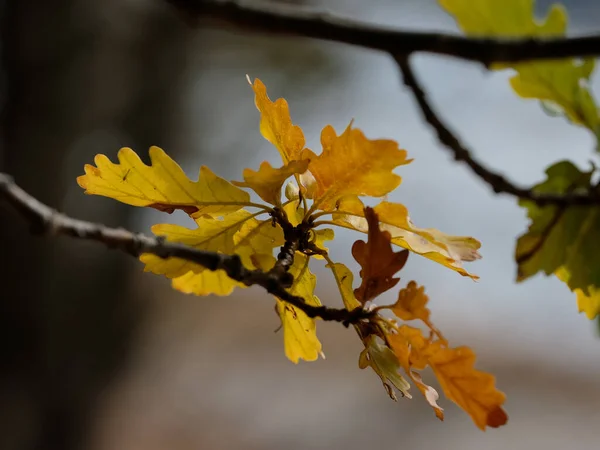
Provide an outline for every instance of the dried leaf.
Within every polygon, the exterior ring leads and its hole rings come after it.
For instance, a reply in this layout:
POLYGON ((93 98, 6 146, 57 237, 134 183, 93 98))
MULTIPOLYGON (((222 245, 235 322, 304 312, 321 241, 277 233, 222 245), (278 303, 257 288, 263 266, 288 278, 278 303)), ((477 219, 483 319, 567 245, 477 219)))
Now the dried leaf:
POLYGON ((357 240, 352 247, 352 255, 361 266, 360 274, 362 281, 360 287, 354 290, 355 297, 363 304, 395 286, 400 279, 392 276, 404 266, 408 257, 408 251, 393 252, 390 241, 390 236, 388 232, 380 230, 377 215, 372 208, 367 207, 364 212, 369 225, 367 242, 357 240))
MULTIPOLYGON (((473 261, 480 258, 478 251, 481 245, 477 240, 471 237, 451 236, 434 229, 421 229, 414 226, 410 220, 407 209, 401 204, 384 201, 377 205, 374 209, 378 216, 381 229, 390 233, 392 243, 414 252, 454 270, 464 276, 468 276, 474 279, 479 279, 476 275, 471 274, 463 268, 463 262, 473 261)), ((364 215, 364 204, 355 196, 349 196, 342 199, 338 202, 336 211, 333 215, 333 221, 336 225, 363 232, 368 232, 368 225, 364 215)))

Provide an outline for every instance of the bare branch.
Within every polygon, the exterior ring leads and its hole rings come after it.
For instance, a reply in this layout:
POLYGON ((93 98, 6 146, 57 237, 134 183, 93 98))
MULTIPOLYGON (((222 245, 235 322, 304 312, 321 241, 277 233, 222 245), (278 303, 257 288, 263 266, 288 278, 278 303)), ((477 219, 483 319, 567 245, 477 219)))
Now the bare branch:
POLYGON ((583 205, 600 204, 600 196, 597 190, 592 190, 583 193, 573 192, 562 194, 536 193, 531 189, 520 187, 516 185, 503 176, 487 168, 475 159, 470 152, 458 139, 455 135, 441 120, 432 108, 422 87, 416 77, 406 57, 402 56, 395 56, 396 61, 402 73, 404 84, 411 90, 416 101, 421 110, 424 119, 435 131, 440 142, 452 153, 455 160, 465 162, 473 172, 490 186, 495 193, 503 193, 512 195, 521 199, 533 201, 540 205, 552 204, 560 206, 583 205))
POLYGON ((273 273, 247 269, 242 263, 238 255, 227 255, 197 249, 177 243, 167 242, 159 237, 152 237, 139 233, 134 233, 121 228, 112 228, 99 224, 71 218, 54 210, 37 200, 15 184, 10 176, 0 173, 0 197, 13 207, 19 214, 29 222, 32 232, 53 236, 61 234, 80 239, 100 242, 110 248, 115 248, 136 257, 144 253, 150 253, 162 258, 177 257, 200 265, 212 271, 223 270, 233 279, 249 286, 258 284, 271 294, 303 311, 311 318, 319 317, 324 320, 341 322, 346 326, 357 323, 373 316, 373 313, 360 308, 350 311, 322 306, 313 306, 306 303, 303 298, 290 294, 285 288, 285 277, 277 272, 273 273))
POLYGON ((488 67, 492 62, 517 62, 535 59, 552 59, 572 57, 600 56, 600 34, 573 38, 537 39, 530 38, 518 39, 468 38, 450 34, 406 31, 385 28, 335 16, 326 12, 289 5, 263 2, 254 2, 231 0, 166 0, 194 22, 204 19, 215 19, 229 25, 267 33, 308 37, 339 42, 382 51, 397 55, 408 55, 415 52, 426 52, 454 57, 481 63, 488 67))

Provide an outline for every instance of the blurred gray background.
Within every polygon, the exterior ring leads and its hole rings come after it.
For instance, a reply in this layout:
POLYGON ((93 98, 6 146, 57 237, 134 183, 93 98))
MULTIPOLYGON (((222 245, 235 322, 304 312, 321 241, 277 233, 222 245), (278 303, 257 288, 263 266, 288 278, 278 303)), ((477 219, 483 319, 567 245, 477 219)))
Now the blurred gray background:
MULTIPOLYGON (((0 170, 11 173, 24 188, 45 202, 74 216, 146 232, 154 222, 192 223, 183 214, 170 216, 84 195, 74 180, 98 152, 115 159, 118 148, 129 145, 145 156, 149 145, 162 146, 194 178, 202 163, 228 179, 239 179, 243 167, 257 168, 262 159, 278 164, 278 153, 259 135, 257 111, 245 75, 263 79, 272 98, 285 97, 290 103, 293 120, 304 128, 308 146, 319 152, 319 130, 329 122, 339 131, 352 119, 370 138, 394 138, 416 161, 398 171, 404 182, 391 199, 406 204, 416 225, 481 239, 483 259, 468 267, 482 277, 477 283, 413 254, 402 274, 403 282, 414 279, 427 287, 434 320, 454 345, 471 345, 478 355, 478 368, 495 373, 498 386, 508 394, 509 425, 482 434, 465 414, 445 399, 446 422, 440 423, 421 397, 390 402, 374 372, 358 370, 359 341, 352 330, 321 322, 317 328, 327 359, 295 365, 286 360, 272 300, 257 288, 239 291, 229 298, 198 298, 174 292, 166 279, 142 272, 141 262, 90 243, 33 238, 16 216, 0 208, 0 449, 325 449, 400 448, 425 449, 581 449, 597 447, 597 426, 600 419, 600 341, 593 324, 577 312, 574 295, 556 279, 540 277, 515 285, 514 242, 527 226, 525 214, 510 197, 496 196, 466 169, 450 160, 421 120, 410 94, 401 85, 397 68, 387 55, 334 43, 206 28, 189 29, 173 10, 158 0, 5 0, 1 3, 2 136, 0 170)), ((508 85, 509 72, 487 73, 478 66, 447 58, 419 55, 412 59, 437 108, 481 159, 525 185, 541 180, 545 166, 567 157, 585 168, 593 158, 594 140, 585 131, 545 115, 536 102, 518 99, 508 85)), ((420 30, 457 31, 454 22, 431 0, 405 0, 296 2, 317 6, 372 23, 420 30)), ((592 0, 563 0, 571 15, 570 33, 600 32, 600 3, 592 0)), ((336 230, 337 240, 330 246, 332 258, 356 268, 349 249, 357 234, 336 230)), ((329 275, 317 264, 319 298, 331 305, 342 304, 329 275)), ((545 11, 551 1, 537 1, 539 11, 545 11)))

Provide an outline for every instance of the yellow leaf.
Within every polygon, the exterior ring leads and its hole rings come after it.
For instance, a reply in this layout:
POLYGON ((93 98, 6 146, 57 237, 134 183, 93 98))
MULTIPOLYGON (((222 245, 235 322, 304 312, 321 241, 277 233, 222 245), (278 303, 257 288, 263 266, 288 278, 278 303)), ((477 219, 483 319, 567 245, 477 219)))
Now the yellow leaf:
MULTIPOLYGON (((559 107, 572 122, 586 127, 595 133, 598 129, 599 122, 597 109, 588 84, 594 65, 594 60, 590 58, 582 61, 573 58, 567 59, 492 65, 494 69, 513 68, 517 73, 511 80, 511 86, 520 97, 543 100, 559 107)), ((523 37, 534 36, 547 38, 565 36, 567 24, 567 15, 563 6, 556 4, 552 6, 547 16, 541 22, 536 19, 533 0, 505 0, 501 2, 496 0, 439 0, 442 7, 454 17, 458 25, 467 35, 513 37, 523 37)))
MULTIPOLYGON (((195 219, 197 229, 190 229, 182 226, 169 224, 159 224, 152 227, 153 233, 158 236, 164 236, 167 241, 181 243, 198 249, 229 254, 235 253, 236 247, 234 240, 234 236, 248 220, 255 220, 252 214, 245 210, 241 210, 230 214, 221 219, 216 219, 209 216, 200 216, 195 219)), ((174 278, 178 277, 192 271, 199 273, 206 269, 192 262, 176 258, 164 259, 152 254, 143 254, 139 259, 146 264, 144 270, 174 278)))
MULTIPOLYGON (((463 267, 463 263, 475 260, 481 257, 478 251, 481 245, 479 241, 471 237, 451 236, 434 229, 421 229, 414 226, 410 220, 407 209, 401 204, 384 201, 373 208, 378 215, 381 229, 390 233, 392 243, 407 249, 452 269, 464 276, 468 276, 475 280, 479 277, 469 273, 463 267)), ((339 226, 363 232, 368 232, 368 225, 363 212, 364 207, 362 201, 355 196, 348 196, 338 202, 337 209, 333 214, 333 222, 339 226)))
POLYGON ((300 224, 304 217, 305 213, 304 209, 300 205, 300 199, 295 199, 284 205, 283 209, 286 214, 288 220, 292 226, 296 226, 300 224))
MULTIPOLYGON (((325 245, 325 241, 329 241, 334 239, 334 230, 330 228, 324 228, 320 229, 314 230, 314 236, 312 242, 319 250, 327 253, 328 249, 325 245)), ((312 256, 317 259, 323 259, 323 256, 316 254, 312 256)))
POLYGON ((600 313, 600 288, 593 286, 588 287, 590 294, 586 295, 581 289, 576 289, 577 299, 578 308, 579 312, 585 312, 586 316, 591 320, 597 317, 600 313))
POLYGON ((351 311, 356 308, 361 307, 361 303, 355 298, 353 287, 353 274, 343 263, 329 263, 325 266, 331 270, 341 295, 345 306, 347 310, 351 311))
POLYGON ((409 392, 410 384, 402 377, 398 371, 400 367, 397 359, 394 353, 386 346, 382 344, 376 336, 370 334, 365 341, 365 348, 361 353, 359 359, 359 367, 363 369, 370 366, 380 378, 386 391, 392 400, 397 400, 393 387, 399 390, 403 397, 412 398, 409 392))
POLYGON ((292 161, 300 160, 300 153, 304 149, 305 139, 301 128, 292 124, 287 101, 281 97, 273 103, 268 97, 265 85, 259 79, 255 79, 254 83, 252 86, 255 93, 255 102, 257 109, 261 112, 260 130, 263 137, 277 148, 285 165, 292 161))
MULTIPOLYGON (((178 242, 198 249, 228 254, 239 254, 244 265, 250 269, 257 268, 257 264, 266 265, 268 257, 273 259, 272 250, 284 243, 283 232, 279 226, 274 227, 271 219, 260 221, 247 211, 241 210, 230 214, 221 219, 216 219, 206 215, 195 218, 198 228, 192 229, 176 225, 162 224, 153 226, 152 230, 156 235, 163 236, 170 242, 178 242)), ((144 270, 163 275, 173 279, 172 284, 174 288, 183 292, 199 295, 229 295, 235 286, 244 287, 246 286, 228 278, 225 272, 221 270, 214 272, 194 263, 177 258, 163 259, 151 254, 143 254, 139 259, 146 264, 144 270)), ((260 267, 268 270, 269 267, 260 267)))
MULTIPOLYGON (((300 360, 313 361, 317 359, 322 350, 322 346, 316 335, 316 325, 315 320, 310 318, 302 311, 286 302, 277 299, 277 309, 281 319, 283 329, 285 353, 289 360, 297 364, 300 360)), ((296 251, 293 264, 289 271, 295 280, 289 292, 294 295, 301 297, 310 305, 317 306, 321 305, 320 300, 314 294, 316 283, 316 277, 308 268, 309 257, 296 251)))
POLYGON ((414 281, 410 281, 406 288, 401 289, 399 293, 397 302, 391 308, 395 315, 405 321, 415 320, 417 319, 427 323, 429 323, 430 311, 427 307, 428 297, 424 292, 424 286, 418 287, 414 281))
POLYGON ((191 181, 176 162, 171 159, 163 150, 157 147, 151 147, 149 151, 151 166, 145 165, 134 151, 129 148, 122 148, 118 153, 119 164, 114 164, 105 155, 96 155, 95 160, 96 167, 85 164, 85 174, 77 178, 80 187, 86 189, 85 194, 106 196, 130 205, 152 207, 171 214, 175 209, 180 209, 191 215, 209 214, 214 215, 223 215, 240 209, 249 202, 249 194, 216 175, 205 166, 201 167, 198 181, 191 181))
POLYGON ((279 225, 274 224, 272 220, 259 221, 253 217, 241 226, 240 230, 234 235, 235 252, 241 257, 243 263, 246 267, 251 269, 258 268, 262 270, 269 270, 272 266, 274 262, 273 253, 274 248, 282 246, 285 242, 284 238, 283 231, 279 225))
POLYGON ((484 430, 486 426, 495 428, 505 424, 508 418, 501 406, 505 400, 505 394, 495 388, 495 379, 492 375, 474 369, 475 355, 469 347, 459 347, 457 348, 443 348, 433 354, 429 359, 429 363, 435 374, 446 396, 468 413, 479 428, 484 430))
POLYGON ((248 169, 243 170, 243 175, 245 182, 232 182, 236 186, 249 188, 253 190, 265 201, 274 205, 281 205, 281 192, 283 184, 291 175, 304 173, 307 169, 308 165, 308 159, 301 161, 292 161, 280 168, 275 169, 266 161, 261 164, 258 172, 248 169))
POLYGON ((339 137, 331 126, 326 126, 321 132, 322 153, 318 156, 309 149, 302 151, 302 159, 310 159, 309 171, 314 179, 314 185, 308 191, 307 195, 314 199, 313 207, 325 210, 332 210, 340 198, 347 195, 361 195, 379 197, 386 195, 397 187, 401 183, 401 178, 392 172, 395 167, 412 162, 406 158, 406 151, 399 149, 397 142, 389 140, 370 140, 358 129, 353 129, 351 123, 339 137))
POLYGON ((206 269, 199 272, 191 271, 179 277, 173 278, 172 283, 173 288, 184 293, 200 296, 214 295, 223 296, 229 296, 236 287, 242 288, 246 288, 247 286, 230 278, 224 270, 211 271, 206 269))
MULTIPOLYGON (((578 288, 572 289, 576 294, 578 309, 579 312, 584 312, 590 321, 600 314, 600 289, 594 285, 590 285, 588 288, 588 295, 582 289, 578 288)), ((570 273, 566 266, 561 266, 555 273, 558 279, 568 284, 570 277, 570 273)))

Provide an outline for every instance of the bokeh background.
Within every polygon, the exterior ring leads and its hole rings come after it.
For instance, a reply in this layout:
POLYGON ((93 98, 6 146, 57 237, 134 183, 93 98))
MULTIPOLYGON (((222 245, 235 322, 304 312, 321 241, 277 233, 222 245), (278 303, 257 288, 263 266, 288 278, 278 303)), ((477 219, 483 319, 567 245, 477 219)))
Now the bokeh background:
MULTIPOLYGON (((146 232, 154 222, 191 223, 183 214, 166 215, 123 205, 108 199, 84 196, 74 179, 97 152, 114 158, 119 147, 131 146, 144 156, 149 145, 161 145, 193 178, 203 163, 228 179, 239 179, 243 167, 257 168, 262 159, 277 164, 278 154, 258 133, 258 116, 245 75, 262 78, 272 98, 286 97, 295 122, 303 127, 309 146, 318 150, 320 129, 329 122, 339 131, 352 119, 370 137, 394 138, 416 161, 398 171, 405 180, 391 199, 406 204, 416 225, 478 237, 483 243, 483 259, 468 267, 482 278, 475 283, 414 254, 403 271, 403 281, 414 279, 428 288, 434 320, 454 345, 468 344, 478 353, 478 368, 495 373, 499 387, 508 394, 509 425, 482 434, 464 413, 444 399, 447 421, 440 423, 421 397, 390 402, 374 372, 358 370, 359 339, 337 324, 319 323, 318 330, 327 359, 295 365, 286 360, 272 299, 256 288, 239 291, 229 298, 198 298, 174 292, 166 279, 142 272, 140 262, 90 243, 32 237, 22 222, 5 208, 0 209, 0 449, 18 449, 325 449, 400 448, 425 449, 582 449, 597 446, 600 415, 600 340, 593 323, 577 313, 574 296, 557 280, 540 276, 519 285, 515 284, 514 241, 527 225, 525 214, 510 197, 496 196, 440 148, 400 81, 397 68, 387 55, 339 44, 299 38, 267 36, 205 25, 192 29, 161 0, 3 0, 1 12, 2 134, 0 170, 13 174, 18 183, 41 200, 77 217, 146 232)), ((525 185, 540 181, 545 166, 565 157, 585 168, 594 157, 592 136, 560 119, 547 117, 535 102, 518 99, 507 84, 509 73, 488 73, 478 66, 449 58, 419 55, 412 59, 437 108, 481 159, 525 185)), ((317 6, 372 23, 412 29, 457 32, 453 21, 431 0, 295 1, 299 5, 317 6)), ((572 34, 600 32, 600 3, 593 0, 562 0, 570 13, 572 34)), ((355 269, 349 248, 357 236, 340 230, 330 254, 355 269)), ((328 304, 341 304, 330 276, 317 264, 319 297, 328 304)), ((551 1, 537 1, 538 11, 544 12, 551 1)))

